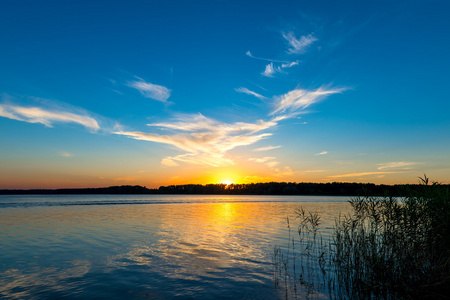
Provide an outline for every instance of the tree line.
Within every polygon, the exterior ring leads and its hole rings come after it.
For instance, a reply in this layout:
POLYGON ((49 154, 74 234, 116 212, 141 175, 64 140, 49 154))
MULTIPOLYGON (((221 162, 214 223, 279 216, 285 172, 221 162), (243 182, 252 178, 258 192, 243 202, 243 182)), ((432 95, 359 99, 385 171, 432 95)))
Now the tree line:
POLYGON ((151 189, 137 185, 129 185, 94 188, 49 189, 9 190, 8 189, 0 190, 0 194, 5 195, 22 194, 212 194, 235 195, 313 195, 336 196, 356 196, 365 195, 382 196, 387 195, 396 196, 400 196, 406 191, 417 189, 421 185, 378 185, 371 183, 345 183, 341 182, 323 183, 306 183, 284 182, 270 182, 268 183, 232 184, 208 184, 204 185, 196 184, 176 185, 162 186, 156 189, 151 189))

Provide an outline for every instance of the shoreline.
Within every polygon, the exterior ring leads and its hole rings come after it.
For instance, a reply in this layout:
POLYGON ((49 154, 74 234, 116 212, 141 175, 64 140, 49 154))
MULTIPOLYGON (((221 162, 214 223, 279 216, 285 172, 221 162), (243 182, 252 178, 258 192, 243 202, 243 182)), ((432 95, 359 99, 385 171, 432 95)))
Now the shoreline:
MULTIPOLYGON (((359 196, 363 195, 370 196, 391 196, 396 197, 404 195, 406 191, 414 190, 425 187, 419 184, 377 185, 370 183, 289 183, 282 182, 280 183, 273 182, 269 183, 235 184, 214 184, 200 185, 194 184, 180 185, 162 186, 156 189, 149 189, 138 185, 132 186, 128 185, 92 188, 72 188, 50 189, 0 189, 0 195, 80 195, 84 194, 89 195, 125 195, 123 194, 134 195, 168 194, 193 195, 259 195, 290 196, 294 195, 305 196, 359 196)), ((450 187, 450 185, 440 185, 442 186, 450 187)))

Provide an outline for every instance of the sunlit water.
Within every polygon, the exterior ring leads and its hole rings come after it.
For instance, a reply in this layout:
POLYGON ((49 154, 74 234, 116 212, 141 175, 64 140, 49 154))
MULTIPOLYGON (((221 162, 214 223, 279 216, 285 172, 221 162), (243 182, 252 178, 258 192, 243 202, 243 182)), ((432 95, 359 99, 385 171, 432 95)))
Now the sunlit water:
POLYGON ((350 208, 346 197, 280 196, 214 196, 192 195, 112 195, 28 196, 0 196, 0 298, 21 299, 257 299, 272 299, 283 298, 283 294, 274 287, 273 247, 286 245, 288 237, 286 217, 293 219, 295 209, 301 207, 308 211, 320 212, 324 230, 331 230, 336 216, 350 208))

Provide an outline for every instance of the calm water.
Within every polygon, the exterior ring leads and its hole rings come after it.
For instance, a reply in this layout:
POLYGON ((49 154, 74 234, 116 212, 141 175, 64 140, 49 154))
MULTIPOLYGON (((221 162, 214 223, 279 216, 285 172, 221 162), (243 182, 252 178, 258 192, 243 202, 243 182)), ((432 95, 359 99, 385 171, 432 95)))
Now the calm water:
POLYGON ((283 298, 283 294, 274 287, 272 258, 275 245, 285 245, 288 237, 286 217, 293 218, 295 209, 301 207, 308 211, 316 211, 320 213, 325 230, 330 229, 339 213, 349 209, 346 197, 280 196, 214 196, 192 195, 118 195, 28 196, 0 196, 0 298, 21 299, 252 299, 272 299, 283 298))

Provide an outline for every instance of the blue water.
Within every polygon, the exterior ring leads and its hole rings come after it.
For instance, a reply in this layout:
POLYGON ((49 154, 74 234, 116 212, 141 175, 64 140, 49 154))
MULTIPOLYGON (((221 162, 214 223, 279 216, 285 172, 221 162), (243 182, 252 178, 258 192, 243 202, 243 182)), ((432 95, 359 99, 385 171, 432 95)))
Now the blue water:
POLYGON ((282 299, 285 295, 275 288, 273 278, 273 246, 286 244, 288 235, 285 217, 294 218, 295 209, 301 207, 321 214, 325 230, 330 230, 338 214, 348 209, 347 197, 278 196, 131 195, 27 195, 23 196, 0 196, 0 298, 13 299, 258 299, 282 299))

